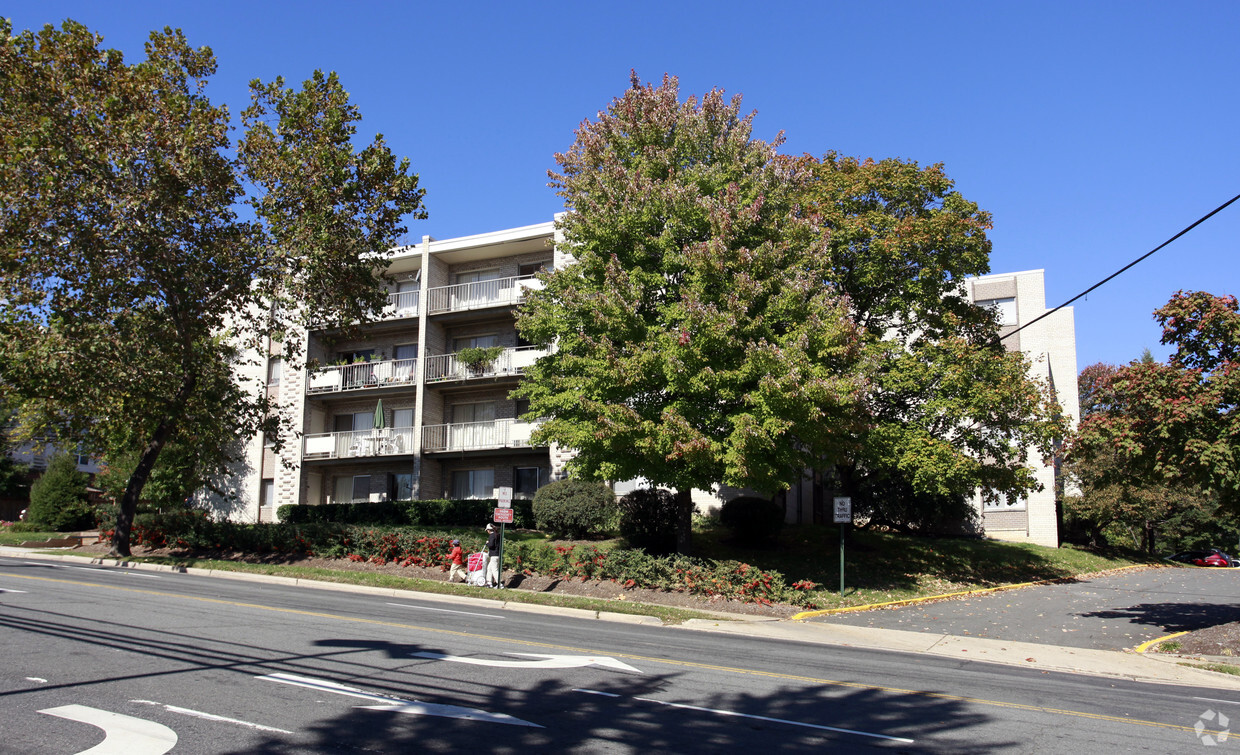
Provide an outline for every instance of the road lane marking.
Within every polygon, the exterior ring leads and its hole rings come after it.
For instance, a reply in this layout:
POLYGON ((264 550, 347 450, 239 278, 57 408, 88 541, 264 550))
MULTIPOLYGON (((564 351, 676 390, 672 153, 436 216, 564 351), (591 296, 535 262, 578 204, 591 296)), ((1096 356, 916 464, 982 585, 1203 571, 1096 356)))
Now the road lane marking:
POLYGON ((1240 702, 1236 701, 1227 700, 1210 698, 1204 697, 1193 697, 1192 699, 1211 702, 1216 702, 1229 704, 1236 705, 1240 705, 1240 702))
POLYGON ((131 570, 118 569, 110 567, 84 567, 43 562, 32 562, 26 561, 22 563, 29 565, 48 566, 52 568, 81 570, 116 575, 134 576, 138 577, 156 579, 161 579, 164 577, 157 575, 150 575, 131 570))
POLYGON ((23 594, 27 594, 27 591, 18 590, 5 588, 0 588, 0 593, 8 593, 23 594))
POLYGON ((801 722, 753 714, 749 714, 719 709, 714 709, 687 704, 664 701, 642 697, 634 697, 635 700, 663 705, 676 708, 716 714, 720 715, 746 718, 828 731, 868 737, 910 744, 915 740, 905 738, 855 730, 801 722))
POLYGON ((162 707, 166 711, 206 720, 233 724, 252 729, 269 732, 290 734, 294 732, 273 727, 194 710, 147 700, 130 700, 131 703, 162 707))
POLYGON ((477 616, 496 619, 501 619, 505 617, 496 615, 432 607, 418 606, 409 604, 393 603, 385 603, 389 606, 408 608, 413 609, 477 616))
POLYGON ((611 657, 599 656, 557 655, 548 655, 510 652, 505 655, 524 656, 537 659, 532 661, 517 661, 497 660, 447 655, 425 651, 412 653, 411 656, 436 660, 441 660, 474 665, 502 668, 541 669, 560 669, 592 666, 601 666, 623 671, 629 671, 641 674, 640 670, 611 657))
POLYGON ((56 717, 88 724, 104 730, 105 738, 101 743, 77 755, 162 755, 176 746, 178 737, 173 730, 155 722, 80 705, 68 705, 37 711, 56 717))
POLYGON ((622 695, 617 694, 594 690, 575 688, 572 691, 595 695, 613 698, 618 698, 622 695))
POLYGON ((504 714, 450 705, 427 703, 390 696, 369 693, 331 681, 280 673, 256 677, 261 680, 270 681, 379 702, 379 705, 357 706, 362 709, 417 715, 424 715, 539 728, 545 727, 504 714))
MULTIPOLYGON (((826 679, 800 675, 700 663, 617 652, 612 652, 619 658, 686 668, 694 668, 742 675, 859 690, 883 692, 994 707, 1187 732, 1196 733, 1194 727, 1147 720, 1053 708, 1043 706, 863 683, 826 679)), ((9 575, 17 579, 66 584, 90 588, 177 599, 299 616, 306 616, 367 625, 408 630, 531 647, 545 648, 591 655, 595 650, 550 643, 367 618, 281 607, 105 584, 89 583, 43 576, 9 575)))

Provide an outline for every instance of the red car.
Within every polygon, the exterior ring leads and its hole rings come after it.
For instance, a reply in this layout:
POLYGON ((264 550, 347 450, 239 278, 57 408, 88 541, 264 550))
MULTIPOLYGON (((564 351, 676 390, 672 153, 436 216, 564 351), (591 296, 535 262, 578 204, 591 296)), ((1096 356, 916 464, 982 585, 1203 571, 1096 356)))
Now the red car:
POLYGON ((1232 567, 1240 564, 1225 553, 1218 549, 1207 550, 1178 553, 1168 557, 1169 560, 1200 566, 1215 567, 1232 567))

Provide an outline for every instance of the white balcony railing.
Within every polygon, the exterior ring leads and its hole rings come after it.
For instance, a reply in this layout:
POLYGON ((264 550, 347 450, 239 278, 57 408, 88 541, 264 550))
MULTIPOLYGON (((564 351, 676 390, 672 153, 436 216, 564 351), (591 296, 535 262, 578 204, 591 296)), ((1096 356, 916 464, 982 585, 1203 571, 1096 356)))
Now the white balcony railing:
POLYGON ((310 373, 307 393, 311 394, 357 390, 404 385, 413 385, 416 381, 417 358, 363 362, 344 365, 329 366, 310 373))
POLYGON ((414 428, 383 428, 385 429, 312 434, 306 435, 303 440, 303 459, 331 459, 372 457, 413 453, 414 428))
POLYGON ((520 375, 539 358, 547 354, 547 350, 534 346, 526 346, 505 349, 490 363, 478 369, 474 369, 459 360, 457 354, 434 355, 426 357, 426 382, 432 382, 512 375, 520 375))
POLYGON ((514 305, 522 301, 527 290, 541 288, 542 284, 534 275, 525 275, 459 284, 428 289, 427 314, 477 309, 497 306, 514 305))
POLYGON ((380 317, 385 320, 418 316, 419 310, 420 291, 413 291, 393 292, 388 294, 388 303, 380 317))
POLYGON ((428 452, 528 447, 530 443, 530 436, 537 424, 515 419, 503 419, 490 421, 434 425, 423 427, 422 450, 428 452))

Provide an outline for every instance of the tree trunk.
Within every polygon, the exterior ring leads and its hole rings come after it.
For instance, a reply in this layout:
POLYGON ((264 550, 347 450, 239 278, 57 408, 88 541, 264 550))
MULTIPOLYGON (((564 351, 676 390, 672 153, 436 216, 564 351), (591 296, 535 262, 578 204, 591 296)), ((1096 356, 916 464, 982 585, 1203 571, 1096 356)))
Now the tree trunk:
POLYGON ((694 506, 691 495, 691 489, 678 489, 675 496, 677 509, 676 544, 677 553, 683 555, 691 555, 692 545, 692 517, 694 506))
POLYGON ((132 527, 138 501, 151 472, 175 426, 177 420, 196 384, 196 380, 192 375, 185 378, 172 404, 172 409, 157 426, 141 456, 137 466, 130 477, 121 500, 109 555, 127 557, 131 555, 131 541, 132 527))

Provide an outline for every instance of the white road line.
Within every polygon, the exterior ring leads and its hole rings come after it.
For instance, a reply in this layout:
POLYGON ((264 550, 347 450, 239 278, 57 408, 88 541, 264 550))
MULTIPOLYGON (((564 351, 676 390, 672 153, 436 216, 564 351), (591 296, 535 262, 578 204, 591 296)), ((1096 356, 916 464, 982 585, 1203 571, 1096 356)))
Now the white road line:
POLYGON ((26 677, 25 679, 28 681, 40 683, 46 683, 47 679, 35 677, 26 677))
POLYGON ((158 706, 169 712, 181 714, 206 720, 229 723, 261 731, 289 734, 294 732, 245 721, 207 713, 147 700, 131 700, 130 703, 158 706))
POLYGON ((19 590, 4 588, 0 588, 0 593, 25 593, 28 591, 19 590))
POLYGON ((583 689, 578 688, 571 691, 614 698, 622 697, 617 694, 593 690, 583 689))
POLYGON ((911 744, 915 740, 856 730, 840 728, 757 715, 743 713, 718 709, 714 709, 679 703, 675 703, 648 698, 636 697, 632 699, 676 708, 717 714, 727 716, 739 717, 797 726, 840 733, 849 734, 911 744))
POLYGON ((161 579, 161 576, 144 574, 131 570, 126 570, 109 567, 84 567, 59 564, 50 564, 46 562, 23 562, 30 565, 49 566, 53 568, 75 569, 91 571, 97 573, 116 575, 134 576, 148 578, 161 579))
POLYGON ((1194 697, 1191 699, 1213 702, 1228 703, 1226 704, 1240 705, 1240 701, 1235 701, 1218 699, 1203 697, 1194 697))
POLYGON ((424 715, 537 728, 544 727, 504 714, 444 704, 423 703, 390 696, 374 694, 326 680, 276 673, 255 678, 374 701, 382 704, 371 706, 358 706, 364 709, 415 715, 424 715))
POLYGON ((456 610, 394 603, 388 603, 385 605, 422 610, 444 612, 498 619, 505 618, 500 616, 496 615, 456 610))
POLYGON ((104 730, 105 738, 101 743, 77 755, 162 755, 176 746, 178 739, 176 733, 170 728, 149 720, 124 715, 80 705, 66 705, 37 712, 91 725, 104 730))

